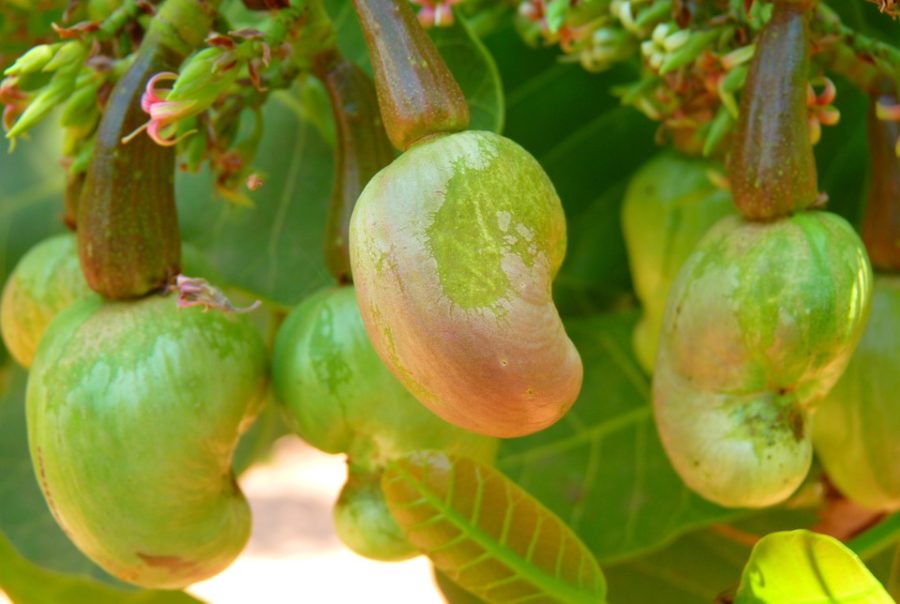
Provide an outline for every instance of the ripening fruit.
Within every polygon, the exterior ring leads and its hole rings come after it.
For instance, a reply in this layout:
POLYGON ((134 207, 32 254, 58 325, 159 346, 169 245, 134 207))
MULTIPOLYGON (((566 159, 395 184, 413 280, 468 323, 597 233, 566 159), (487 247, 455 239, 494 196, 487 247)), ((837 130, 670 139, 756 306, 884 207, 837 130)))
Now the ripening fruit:
POLYGON ((379 560, 398 560, 416 554, 390 515, 380 489, 380 473, 386 463, 409 452, 422 449, 442 449, 491 463, 495 456, 498 443, 495 439, 472 433, 446 422, 421 405, 392 374, 377 355, 365 331, 352 286, 325 288, 305 300, 286 319, 276 339, 273 362, 273 384, 279 401, 284 405, 289 426, 310 444, 328 453, 347 453, 349 469, 348 480, 334 509, 335 529, 343 543, 360 555, 379 560))
POLYGON ((354 466, 374 472, 390 460, 414 450, 429 448, 449 450, 487 462, 493 461, 497 446, 496 440, 469 432, 447 423, 420 405, 384 365, 373 348, 364 328, 352 286, 323 289, 309 297, 292 312, 279 331, 273 357, 273 385, 279 401, 285 405, 289 424, 309 444, 329 453, 347 453, 354 466))
POLYGON ((567 336, 552 299, 551 283, 563 260, 566 246, 565 216, 552 183, 534 158, 512 141, 490 132, 469 131, 423 139, 375 176, 362 193, 351 220, 351 259, 359 303, 366 329, 381 359, 419 401, 445 420, 472 431, 499 437, 521 436, 543 429, 561 418, 575 401, 582 383, 582 364, 577 351, 567 336))
POLYGON ((632 337, 636 358, 648 373, 652 373, 669 290, 681 266, 710 227, 723 217, 734 212, 729 193, 714 186, 707 173, 715 166, 710 162, 669 153, 650 160, 632 177, 623 202, 622 215, 623 229, 635 291, 644 311, 632 337))
POLYGON ((864 247, 850 225, 838 216, 822 212, 805 212, 772 222, 749 222, 737 217, 724 218, 708 233, 681 269, 669 297, 653 381, 656 420, 662 441, 675 469, 692 489, 718 504, 735 507, 762 507, 785 500, 797 487, 808 473, 812 455, 810 411, 840 377, 861 335, 869 311, 872 275, 864 247))
POLYGON ((878 275, 875 279, 870 317, 861 341, 843 375, 816 411, 813 434, 816 451, 831 481, 849 498, 871 509, 891 510, 900 508, 900 437, 900 307, 900 277, 893 275, 878 275))
POLYGON ((39 343, 47 327, 56 315, 76 301, 92 295, 80 269, 75 236, 71 234, 63 234, 48 239, 33 247, 20 261, 6 283, 0 303, 0 329, 5 343, 14 359, 25 368, 30 367, 39 343))
POLYGON ((29 378, 27 400, 29 443, 35 472, 51 512, 65 532, 84 553, 117 578, 146 587, 177 589, 209 577, 226 568, 243 548, 250 531, 250 511, 231 471, 231 457, 240 435, 251 425, 265 397, 266 356, 261 338, 244 316, 177 307, 174 297, 153 296, 135 302, 113 303, 95 297, 76 303, 56 318, 41 343, 29 378))

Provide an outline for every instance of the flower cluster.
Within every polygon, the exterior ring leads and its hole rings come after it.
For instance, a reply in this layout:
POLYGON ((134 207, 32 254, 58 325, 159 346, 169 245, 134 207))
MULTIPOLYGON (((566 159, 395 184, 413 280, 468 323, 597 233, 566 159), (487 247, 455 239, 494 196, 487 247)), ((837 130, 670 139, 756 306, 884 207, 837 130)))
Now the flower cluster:
MULTIPOLYGON (((737 96, 743 88, 747 73, 747 64, 754 51, 752 39, 769 17, 771 3, 745 3, 714 0, 704 5, 666 0, 521 0, 518 9, 519 29, 526 41, 557 45, 565 54, 562 60, 577 60, 589 71, 601 71, 639 55, 643 68, 642 76, 637 82, 617 89, 623 102, 636 108, 653 120, 660 122, 659 138, 668 140, 687 153, 716 154, 736 122, 738 110, 737 96)), ((820 138, 822 125, 836 124, 840 115, 833 105, 835 89, 830 81, 815 77, 812 83, 824 88, 820 94, 812 93, 810 99, 810 132, 815 142, 820 138)))

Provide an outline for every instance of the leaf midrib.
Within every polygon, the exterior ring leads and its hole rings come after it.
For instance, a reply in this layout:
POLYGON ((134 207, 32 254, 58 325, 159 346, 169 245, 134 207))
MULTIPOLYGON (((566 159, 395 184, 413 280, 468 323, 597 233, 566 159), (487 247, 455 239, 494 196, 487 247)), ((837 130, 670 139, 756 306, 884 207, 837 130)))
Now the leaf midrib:
MULTIPOLYGON (((511 569, 518 576, 524 579, 541 591, 563 602, 570 603, 598 604, 591 595, 573 588, 569 583, 559 581, 557 577, 552 577, 508 547, 502 545, 476 525, 472 525, 459 513, 418 482, 413 474, 398 464, 395 468, 399 475, 410 483, 423 500, 439 511, 443 517, 456 526, 473 541, 486 551, 492 553, 494 558, 511 569), (529 570, 538 572, 529 573, 529 570)), ((546 509, 545 513, 559 522, 562 522, 546 509)), ((581 555, 588 554, 585 549, 581 555)))

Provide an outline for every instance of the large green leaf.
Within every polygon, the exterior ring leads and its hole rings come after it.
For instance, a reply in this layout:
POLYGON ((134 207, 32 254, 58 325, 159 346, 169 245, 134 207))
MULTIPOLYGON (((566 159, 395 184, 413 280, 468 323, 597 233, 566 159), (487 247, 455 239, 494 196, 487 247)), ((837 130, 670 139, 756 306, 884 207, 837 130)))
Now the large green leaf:
POLYGON ((58 163, 60 151, 59 129, 52 123, 46 123, 32 131, 30 140, 20 141, 14 153, 9 153, 7 140, 0 138, 0 284, 2 284, 21 256, 38 241, 52 234, 64 230, 60 219, 63 209, 64 174, 58 163))
POLYGON ((606 567, 611 602, 615 604, 645 604, 649 602, 664 602, 668 604, 710 604, 714 602, 727 602, 726 596, 732 596, 737 589, 742 570, 755 543, 764 535, 773 531, 811 526, 816 520, 815 511, 807 508, 793 509, 775 509, 759 512, 732 525, 718 524, 683 536, 666 548, 620 564, 606 567))
POLYGON ((322 139, 319 129, 301 117, 302 113, 296 107, 299 97, 296 91, 275 93, 264 109, 265 131, 255 164, 263 176, 266 185, 249 195, 255 203, 252 207, 231 204, 213 195, 210 175, 204 171, 198 174, 180 173, 177 179, 177 190, 183 238, 202 252, 227 285, 245 290, 254 296, 281 306, 291 306, 331 280, 324 264, 323 248, 325 219, 333 172, 332 148, 322 139))
MULTIPOLYGON (((460 86, 468 102, 471 115, 470 129, 500 132, 504 127, 505 106, 499 72, 491 54, 460 17, 449 27, 431 28, 429 32, 435 44, 460 86)), ((325 4, 337 30, 339 45, 345 55, 372 73, 363 37, 350 0, 326 0, 325 4)))
POLYGON ((17 604, 196 604, 200 601, 181 591, 128 591, 100 583, 89 578, 69 575, 44 569, 30 562, 21 556, 5 536, 0 531, 0 591, 4 591, 17 604))
POLYGON ((892 599, 854 553, 834 538, 804 530, 768 534, 756 544, 744 571, 734 604, 770 604, 793 603, 816 604, 894 604, 892 599))
POLYGON ((424 451, 412 454, 391 463, 383 474, 382 485, 389 508, 411 543, 428 556, 438 569, 463 587, 490 602, 518 602, 531 601, 598 604, 605 601, 605 581, 595 559, 574 534, 561 520, 493 468, 465 458, 451 456, 441 452, 424 451))
POLYGON ((625 313, 574 319, 567 322, 567 330, 582 356, 585 372, 583 390, 571 411, 557 424, 544 431, 525 438, 506 441, 501 448, 498 467, 563 518, 602 561, 624 558, 661 545, 691 528, 735 517, 739 512, 724 509, 707 502, 691 492, 674 472, 659 441, 653 420, 648 381, 633 356, 630 339, 637 314, 625 313))
POLYGON ((501 76, 491 54, 478 38, 473 34, 463 19, 459 17, 451 27, 432 28, 429 33, 465 95, 469 105, 471 118, 470 129, 498 132, 503 131, 505 116, 505 103, 501 81, 501 76))

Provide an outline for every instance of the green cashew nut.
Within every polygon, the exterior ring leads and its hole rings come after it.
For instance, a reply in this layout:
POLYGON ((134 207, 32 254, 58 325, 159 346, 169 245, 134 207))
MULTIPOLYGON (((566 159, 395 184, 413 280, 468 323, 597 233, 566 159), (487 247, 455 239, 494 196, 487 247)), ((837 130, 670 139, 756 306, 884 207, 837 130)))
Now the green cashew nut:
POLYGON ((257 330, 243 316, 178 308, 174 297, 155 296, 128 303, 103 302, 98 296, 76 303, 54 319, 39 348, 28 382, 27 407, 29 443, 36 476, 50 509, 60 526, 80 549, 115 577, 146 587, 177 589, 209 577, 226 568, 242 549, 250 533, 250 510, 232 475, 231 458, 239 437, 258 414, 266 389, 266 354, 257 330))
POLYGON ((633 343, 637 359, 648 373, 652 373, 668 293, 679 269, 705 233, 720 219, 734 212, 728 192, 715 187, 709 179, 708 172, 715 164, 668 152, 648 162, 632 177, 623 203, 622 214, 623 229, 635 291, 643 307, 643 313, 633 335, 633 343))
POLYGON ((333 510, 334 525, 338 536, 342 542, 355 552, 367 558, 384 561, 401 561, 418 555, 418 550, 410 544, 390 512, 380 485, 381 472, 373 473, 359 471, 350 465, 348 479, 333 510))
POLYGON ((373 178, 363 192, 351 218, 350 252, 360 309, 374 347, 391 370, 422 403, 445 420, 475 432, 502 437, 518 436, 541 430, 561 418, 576 399, 582 383, 582 364, 577 351, 567 336, 552 299, 551 285, 566 253, 566 227, 562 206, 549 178, 530 154, 509 139, 489 132, 471 131, 431 137, 415 145, 373 178))
POLYGON ((841 375, 863 331, 870 304, 872 275, 864 247, 850 225, 838 216, 822 212, 805 212, 769 223, 749 222, 737 217, 724 218, 705 237, 681 269, 669 296, 653 383, 656 419, 662 441, 677 472, 692 489, 718 504, 735 507, 763 507, 786 499, 808 473, 812 455, 810 415, 814 404, 824 396, 841 375))
POLYGON ((0 303, 0 329, 5 343, 14 359, 25 368, 29 368, 45 330, 56 315, 75 302, 93 294, 82 274, 78 259, 76 238, 73 234, 63 234, 48 239, 33 247, 20 261, 6 283, 0 303))
POLYGON ((900 303, 900 276, 877 275, 875 279, 870 317, 861 341, 843 375, 816 411, 813 435, 816 451, 831 481, 850 499, 872 509, 891 510, 900 508, 900 440, 896 437, 900 430, 900 303))

